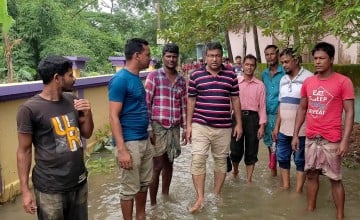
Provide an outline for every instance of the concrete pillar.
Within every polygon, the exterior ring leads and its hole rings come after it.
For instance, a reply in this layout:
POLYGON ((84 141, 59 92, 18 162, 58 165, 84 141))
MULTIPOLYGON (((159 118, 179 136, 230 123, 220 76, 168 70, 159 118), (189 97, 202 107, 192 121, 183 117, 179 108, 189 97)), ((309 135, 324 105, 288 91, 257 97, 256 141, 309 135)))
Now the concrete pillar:
POLYGON ((200 43, 196 44, 196 49, 197 61, 202 58, 203 60, 204 53, 204 49, 205 45, 203 43, 200 43))
POLYGON ((151 72, 149 71, 154 71, 156 68, 155 67, 157 63, 157 60, 153 58, 152 58, 150 62, 149 66, 147 70, 147 71, 151 72))
POLYGON ((80 70, 85 68, 85 63, 91 59, 87 57, 73 56, 64 56, 72 62, 72 69, 75 77, 78 78, 81 76, 80 71, 80 70))
POLYGON ((124 57, 109 57, 108 60, 111 61, 113 67, 114 65, 115 67, 116 72, 117 72, 123 68, 125 66, 126 62, 126 58, 124 57))

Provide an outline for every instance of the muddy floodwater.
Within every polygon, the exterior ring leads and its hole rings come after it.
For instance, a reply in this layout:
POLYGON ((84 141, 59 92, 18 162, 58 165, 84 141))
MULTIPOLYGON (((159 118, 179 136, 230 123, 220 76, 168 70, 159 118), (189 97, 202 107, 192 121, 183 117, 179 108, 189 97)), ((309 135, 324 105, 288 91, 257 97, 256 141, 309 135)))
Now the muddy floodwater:
MULTIPOLYGON (((269 176, 267 165, 267 151, 261 143, 259 154, 259 161, 256 165, 253 185, 247 185, 244 174, 245 166, 241 164, 240 176, 235 179, 229 173, 226 179, 221 198, 215 197, 211 192, 213 184, 212 161, 208 159, 206 183, 206 197, 203 209, 195 214, 189 214, 187 210, 195 200, 195 191, 193 187, 190 171, 190 164, 191 158, 189 145, 183 148, 181 156, 176 159, 174 166, 174 174, 169 198, 165 198, 158 194, 158 206, 151 207, 148 200, 147 207, 147 219, 196 219, 201 220, 230 219, 241 219, 292 220, 335 219, 335 208, 332 201, 330 184, 326 177, 320 177, 320 188, 318 197, 317 210, 312 213, 305 212, 306 202, 306 194, 296 195, 290 191, 279 191, 279 178, 269 176)), ((112 174, 92 174, 89 179, 89 219, 100 220, 115 220, 122 219, 119 203, 119 194, 118 173, 116 169, 112 174)), ((346 220, 360 220, 360 170, 343 168, 343 178, 346 194, 345 210, 346 220)), ((22 212, 20 196, 14 203, 10 203, 0 206, 0 220, 31 220, 37 218, 22 212)), ((291 184, 295 184, 295 170, 292 166, 291 175, 291 184)))

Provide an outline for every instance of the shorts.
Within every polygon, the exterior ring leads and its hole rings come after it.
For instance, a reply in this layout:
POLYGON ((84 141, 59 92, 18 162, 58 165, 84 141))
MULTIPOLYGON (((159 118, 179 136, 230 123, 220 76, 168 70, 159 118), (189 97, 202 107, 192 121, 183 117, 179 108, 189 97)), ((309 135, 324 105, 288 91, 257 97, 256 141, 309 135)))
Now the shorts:
POLYGON ((138 192, 146 192, 150 184, 152 179, 153 157, 153 153, 152 146, 149 139, 146 140, 132 141, 125 142, 126 147, 131 155, 133 164, 133 168, 130 170, 120 168, 120 196, 121 200, 129 200, 133 199, 138 192))
POLYGON ((180 150, 181 153, 180 140, 180 126, 178 126, 172 127, 168 129, 163 127, 162 125, 157 122, 152 122, 152 127, 156 138, 156 142, 154 148, 154 155, 152 156, 156 157, 161 156, 167 152, 168 148, 172 147, 170 146, 172 145, 176 145, 176 147, 175 148, 180 150))
POLYGON ((267 122, 265 128, 265 130, 264 134, 263 141, 266 147, 270 147, 271 146, 273 142, 272 137, 272 132, 275 126, 276 120, 277 115, 275 114, 267 114, 267 122))
MULTIPOLYGON (((215 160, 214 167, 215 170, 224 171, 226 174, 227 166, 226 159, 229 154, 229 145, 231 138, 231 128, 216 128, 196 123, 192 123, 192 146, 191 153, 195 159, 200 157, 194 157, 194 155, 202 156, 202 158, 207 158, 210 152, 210 151, 215 160), (217 164, 216 160, 224 160, 218 163, 217 164)), ((203 164, 199 167, 204 167, 206 164, 206 160, 202 160, 197 162, 203 164)), ((196 171, 192 171, 192 173, 197 173, 196 171)), ((194 161, 191 163, 194 164, 194 161)))
POLYGON ((341 166, 341 156, 337 155, 336 152, 338 150, 340 143, 338 142, 336 143, 330 142, 320 136, 318 137, 309 139, 309 138, 306 139, 305 148, 305 171, 314 170, 321 170, 321 173, 331 179, 336 181, 342 179, 341 166))
POLYGON ((257 112, 253 111, 242 111, 242 118, 243 134, 240 139, 241 140, 236 141, 236 138, 233 137, 231 138, 230 147, 231 152, 230 155, 232 162, 239 163, 244 155, 244 161, 246 165, 251 165, 255 164, 258 160, 257 156, 259 147, 259 140, 257 134, 259 127, 259 117, 257 112))
POLYGON ((78 220, 88 220, 88 209, 87 205, 88 193, 88 184, 84 183, 81 187, 76 190, 68 192, 58 193, 44 193, 34 189, 36 199, 37 209, 37 215, 39 220, 55 219, 78 220))
POLYGON ((279 133, 277 137, 277 143, 276 154, 277 160, 279 163, 280 168, 285 169, 290 169, 291 165, 291 155, 293 155, 295 166, 296 164, 296 170, 302 172, 304 171, 305 159, 304 151, 305 149, 305 141, 306 137, 305 136, 299 137, 299 148, 297 151, 293 151, 291 146, 292 136, 287 136, 282 133, 279 133))

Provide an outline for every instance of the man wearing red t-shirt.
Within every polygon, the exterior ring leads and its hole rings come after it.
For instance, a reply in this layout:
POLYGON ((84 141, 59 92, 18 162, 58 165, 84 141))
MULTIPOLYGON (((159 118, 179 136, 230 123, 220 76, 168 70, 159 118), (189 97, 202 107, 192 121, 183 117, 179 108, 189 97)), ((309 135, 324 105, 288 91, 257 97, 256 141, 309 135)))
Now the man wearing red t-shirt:
POLYGON ((316 73, 317 74, 306 79, 301 90, 301 99, 299 108, 297 113, 292 143, 293 150, 297 149, 299 145, 299 130, 306 117, 305 171, 307 174, 307 207, 308 211, 313 211, 316 207, 316 199, 319 187, 319 175, 322 174, 329 178, 331 185, 333 199, 337 210, 337 219, 344 219, 344 207, 345 193, 341 178, 341 159, 345 155, 349 145, 349 140, 354 120, 354 91, 352 82, 349 78, 333 71, 332 67, 333 65, 335 51, 334 46, 325 42, 319 42, 314 48, 312 52, 316 73), (344 126, 344 130, 342 130, 342 112, 345 111, 344 126))

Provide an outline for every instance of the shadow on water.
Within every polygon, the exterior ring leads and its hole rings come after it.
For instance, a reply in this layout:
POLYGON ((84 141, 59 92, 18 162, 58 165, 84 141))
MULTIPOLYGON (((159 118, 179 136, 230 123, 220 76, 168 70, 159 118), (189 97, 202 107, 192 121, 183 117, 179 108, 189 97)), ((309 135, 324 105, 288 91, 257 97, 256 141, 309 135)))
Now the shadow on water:
MULTIPOLYGON (((169 199, 158 195, 158 203, 157 207, 151 207, 148 200, 147 207, 147 219, 155 220, 160 219, 194 219, 198 220, 219 219, 254 219, 285 220, 289 219, 294 220, 321 219, 335 219, 335 209, 332 200, 330 185, 325 177, 321 177, 317 208, 314 213, 305 212, 306 202, 306 195, 295 195, 291 192, 283 192, 278 189, 279 179, 270 177, 267 167, 267 150, 261 145, 259 156, 259 161, 256 165, 253 185, 247 185, 244 174, 245 167, 241 164, 240 177, 234 179, 230 173, 224 184, 222 196, 219 198, 210 193, 213 185, 212 164, 210 157, 207 169, 206 190, 206 198, 204 207, 200 212, 193 215, 188 213, 187 209, 191 206, 195 199, 195 191, 193 187, 190 171, 190 146, 184 147, 181 155, 174 163, 174 174, 169 199)), ((89 177, 89 219, 100 220, 113 220, 122 219, 119 203, 118 171, 114 171, 110 174, 95 174, 89 177)), ((358 170, 344 169, 343 177, 346 193, 345 213, 347 219, 360 219, 360 174, 358 170)), ((15 219, 30 220, 36 218, 24 213, 21 207, 21 198, 17 198, 16 203, 3 205, 0 209, 0 220, 15 219)), ((294 175, 295 171, 292 167, 292 185, 295 184, 294 175)))

